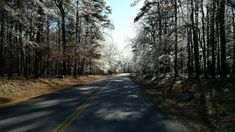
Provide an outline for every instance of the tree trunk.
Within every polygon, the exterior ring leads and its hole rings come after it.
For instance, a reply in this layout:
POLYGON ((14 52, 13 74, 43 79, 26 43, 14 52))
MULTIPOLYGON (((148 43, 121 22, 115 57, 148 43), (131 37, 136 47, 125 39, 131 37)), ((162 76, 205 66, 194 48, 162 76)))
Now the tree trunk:
POLYGON ((4 58, 3 53, 4 38, 5 24, 5 12, 1 10, 0 13, 1 17, 0 15, 1 20, 0 18, 1 25, 0 36, 0 75, 3 76, 4 76, 4 61, 3 56, 4 58))
POLYGON ((178 20, 177 16, 178 17, 177 13, 178 15, 177 10, 178 12, 177 7, 178 9, 177 4, 177 0, 175 0, 174 7, 175 5, 175 58, 174 62, 175 60, 174 64, 175 78, 179 77, 178 76, 178 28, 177 26, 178 20))
MULTIPOLYGON (((194 51, 194 55, 195 63, 194 61, 195 68, 196 78, 199 78, 200 74, 199 71, 200 73, 199 60, 199 52, 198 39, 198 35, 196 29, 197 31, 197 20, 195 25, 194 18, 194 12, 195 14, 194 8, 194 4, 193 0, 191 2, 191 9, 192 7, 191 11, 192 9, 191 16, 192 27, 193 35, 194 51)), ((196 19, 198 19, 197 17, 196 19)))
MULTIPOLYGON (((37 7, 39 8, 38 11, 39 16, 38 21, 38 30, 36 34, 36 42, 39 46, 42 42, 43 34, 43 11, 42 7, 37 7)), ((38 71, 42 71, 40 69, 40 66, 42 58, 42 54, 40 50, 40 47, 38 46, 36 47, 35 48, 35 54, 34 69, 34 77, 35 79, 39 78, 40 72, 38 71)), ((39 1, 42 2, 42 0, 39 1)))
POLYGON ((8 77, 12 77, 13 73, 13 62, 12 64, 13 60, 12 45, 12 36, 13 26, 13 22, 10 22, 10 30, 8 34, 8 43, 9 41, 8 54, 9 54, 8 57, 9 57, 8 62, 9 67, 8 68, 8 77))
MULTIPOLYGON (((50 43, 50 39, 49 41, 50 37, 50 23, 48 19, 47 21, 47 38, 46 36, 47 40, 47 50, 49 50, 50 46, 49 48, 50 43)), ((49 53, 47 53, 46 58, 46 75, 48 76, 50 74, 49 65, 49 53)))
POLYGON ((65 32, 66 34, 65 27, 65 13, 64 9, 61 9, 61 15, 62 19, 61 22, 62 36, 62 40, 63 52, 62 50, 63 54, 63 75, 66 75, 67 71, 66 66, 66 57, 67 59, 66 54, 66 39, 65 32))
POLYGON ((215 38, 214 34, 215 30, 214 28, 215 20, 214 16, 215 18, 215 12, 214 14, 215 10, 215 1, 212 1, 211 19, 210 30, 210 42, 212 53, 211 51, 212 60, 211 67, 210 71, 211 69, 211 74, 212 78, 215 78, 215 38))
POLYGON ((188 28, 187 34, 188 32, 187 39, 187 50, 188 54, 187 59, 188 60, 187 63, 187 67, 188 77, 192 77, 192 66, 191 63, 192 65, 191 58, 191 43, 192 45, 191 41, 192 43, 191 39, 192 41, 191 37, 192 37, 191 29, 188 28))
POLYGON ((219 5, 219 16, 218 14, 219 18, 220 34, 221 52, 221 77, 223 78, 227 76, 228 67, 226 59, 226 43, 225 28, 225 0, 220 0, 219 5))
POLYGON ((202 46, 203 54, 203 64, 204 62, 203 66, 204 72, 203 70, 204 76, 206 79, 207 77, 207 64, 206 51, 206 47, 207 49, 206 45, 206 41, 205 36, 206 36, 205 31, 205 18, 204 7, 204 3, 203 5, 204 1, 205 0, 202 0, 201 3, 202 18, 202 36, 203 48, 202 46))
MULTIPOLYGON (((235 76, 235 41, 233 43, 233 71, 232 72, 234 78, 235 76)), ((233 40, 235 40, 235 14, 233 13, 233 40)), ((232 12, 233 12, 235 11, 233 8, 232 12)))

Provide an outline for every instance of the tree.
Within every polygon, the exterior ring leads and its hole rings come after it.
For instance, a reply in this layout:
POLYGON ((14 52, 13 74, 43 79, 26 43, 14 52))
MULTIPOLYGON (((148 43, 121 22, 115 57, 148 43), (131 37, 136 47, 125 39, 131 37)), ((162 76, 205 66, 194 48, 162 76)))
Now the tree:
POLYGON ((66 34, 65 25, 65 21, 66 13, 65 15, 66 11, 65 13, 66 3, 67 5, 69 1, 61 0, 55 0, 55 3, 58 8, 60 11, 61 18, 61 22, 62 38, 62 45, 63 61, 63 75, 67 75, 66 62, 66 47, 67 49, 66 42, 66 34))
POLYGON ((175 62, 174 66, 175 74, 175 78, 178 77, 178 25, 177 27, 178 19, 178 12, 177 14, 178 10, 177 7, 178 9, 178 4, 177 0, 175 0, 174 7, 175 5, 175 50, 174 48, 175 52, 175 60, 174 64, 175 62))
MULTIPOLYGON (((225 0, 216 1, 192 0, 189 1, 185 0, 172 0, 168 1, 156 0, 154 1, 146 0, 144 4, 134 21, 139 25, 139 32, 133 40, 132 42, 134 57, 134 61, 138 72, 158 76, 162 76, 163 74, 167 74, 183 76, 187 73, 189 77, 194 77, 199 78, 203 77, 207 78, 209 77, 213 78, 220 77, 222 78, 227 77, 229 71, 232 65, 233 52, 229 44, 234 42, 234 34, 231 33, 232 26, 231 20, 234 24, 234 11, 229 12, 230 6, 226 6, 227 4, 225 0)), ((132 6, 136 5, 139 2, 135 0, 132 6)), ((232 1, 230 1, 231 5, 232 1)))
MULTIPOLYGON (((39 5, 38 10, 38 16, 39 14, 38 19, 37 29, 36 38, 36 42, 38 45, 38 47, 41 43, 42 45, 43 39, 43 16, 44 14, 43 9, 39 4, 38 7, 39 5)), ((35 66, 34 71, 34 77, 36 80, 39 76, 39 74, 40 68, 39 70, 39 65, 41 62, 42 56, 39 50, 41 49, 36 47, 35 50, 35 57, 34 68, 35 66)), ((42 1, 43 0, 39 0, 40 4, 43 4, 42 1)))
POLYGON ((223 77, 223 78, 227 76, 227 68, 228 70, 227 66, 228 67, 226 59, 226 43, 225 28, 225 0, 220 0, 219 3, 219 9, 218 14, 219 12, 218 16, 219 16, 218 20, 219 18, 220 30, 220 36, 221 52, 221 77, 223 77))
POLYGON ((99 49, 100 45, 104 40, 103 34, 103 29, 112 27, 112 25, 108 17, 111 12, 111 10, 104 0, 91 1, 93 0, 83 1, 58 0, 48 1, 39 0, 35 1, 16 0, 12 1, 0 1, 0 62, 0 72, 1 76, 9 75, 7 76, 20 75, 24 74, 25 77, 32 77, 37 78, 46 75, 60 75, 60 74, 77 76, 79 72, 84 73, 89 72, 90 69, 100 69, 96 65, 97 61, 100 57, 99 49))

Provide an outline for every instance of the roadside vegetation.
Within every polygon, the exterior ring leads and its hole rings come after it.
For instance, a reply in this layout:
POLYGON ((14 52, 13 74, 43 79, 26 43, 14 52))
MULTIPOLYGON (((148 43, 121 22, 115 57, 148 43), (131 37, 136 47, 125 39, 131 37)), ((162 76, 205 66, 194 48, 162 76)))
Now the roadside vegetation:
POLYGON ((31 1, 25 0, 1 0, 0 3, 0 107, 9 106, 36 96, 42 95, 75 85, 79 85, 99 79, 106 78, 105 74, 112 70, 111 73, 115 73, 120 66, 114 57, 117 56, 112 49, 115 45, 105 43, 105 36, 106 32, 113 29, 114 27, 109 17, 112 11, 110 6, 108 6, 105 0, 98 0, 94 1, 90 0, 35 0, 31 1), (107 51, 106 53, 103 49, 107 51))
MULTIPOLYGON (((160 0, 146 0, 138 15, 136 16, 135 21, 138 25, 138 32, 131 42, 134 55, 133 58, 133 70, 136 74, 133 78, 145 87, 147 92, 154 97, 158 103, 165 107, 176 116, 180 117, 187 124, 193 123, 190 130, 195 131, 235 131, 235 114, 235 91, 234 93, 235 85, 235 43, 234 39, 235 33, 235 17, 233 0, 172 0, 168 1, 160 0), (199 124, 202 124, 200 128, 199 124)), ((133 6, 137 5, 140 0, 135 0, 133 6)))
POLYGON ((133 80, 144 87, 146 91, 160 106, 171 114, 171 115, 184 124, 192 131, 198 132, 199 131, 222 131, 231 132, 235 130, 234 124, 235 122, 235 79, 215 79, 207 80, 203 79, 199 81, 195 79, 179 79, 176 81, 170 77, 152 78, 148 76, 142 76, 132 75, 131 78, 133 80))
POLYGON ((20 77, 16 77, 11 79, 3 78, 0 79, 0 108, 8 107, 24 101, 35 97, 55 92, 59 90, 61 90, 71 88, 74 86, 77 86, 85 84, 90 82, 93 81, 107 78, 107 76, 101 75, 89 75, 85 76, 81 76, 77 78, 76 79, 72 77, 62 78, 46 78, 32 79, 28 79, 20 77))
POLYGON ((94 1, 90 0, 35 0, 31 1, 25 0, 14 0, 10 1, 2 0, 0 2, 0 76, 10 78, 14 76, 23 76, 27 78, 36 78, 50 76, 72 76, 76 77, 85 74, 100 74, 110 69, 103 69, 104 65, 109 64, 108 60, 104 59, 103 55, 100 50, 107 46, 104 44, 106 31, 108 31, 114 28, 109 18, 111 11, 111 7, 107 5, 105 0, 98 0, 94 1))
POLYGON ((114 29, 114 26, 109 18, 112 12, 112 10, 105 0, 95 0, 35 0, 31 1, 25 0, 14 0, 10 1, 2 0, 0 2, 0 108, 10 106, 29 99, 35 97, 57 91, 65 88, 69 88, 75 85, 81 85, 95 80, 108 78, 108 74, 117 74, 126 63, 120 58, 125 57, 120 54, 116 44, 106 40, 107 35, 110 35, 110 31, 114 29))

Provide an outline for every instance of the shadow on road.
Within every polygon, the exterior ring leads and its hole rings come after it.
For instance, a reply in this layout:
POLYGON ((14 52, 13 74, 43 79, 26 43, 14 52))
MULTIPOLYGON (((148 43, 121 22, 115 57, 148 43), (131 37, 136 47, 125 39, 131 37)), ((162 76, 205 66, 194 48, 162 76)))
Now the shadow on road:
POLYGON ((104 88, 96 100, 89 109, 80 116, 67 130, 70 131, 100 132, 130 132, 134 131, 139 132, 147 132, 158 131, 165 132, 172 131, 177 132, 177 131, 181 132, 186 131, 184 127, 177 123, 169 116, 157 106, 153 102, 146 94, 144 90, 134 83, 127 78, 123 79, 117 78, 112 81, 111 86, 104 88))
POLYGON ((54 93, 39 97, 33 99, 15 106, 5 109, 0 110, 0 131, 39 131, 48 130, 55 127, 74 111, 77 107, 87 100, 89 97, 97 92, 99 87, 102 87, 108 81, 102 81, 94 83, 60 91, 54 93))
POLYGON ((9 108, 0 110, 0 131, 44 131, 42 132, 51 131, 68 117, 80 106, 85 102, 93 95, 97 95, 97 98, 92 102, 88 108, 84 111, 70 124, 66 130, 66 131, 99 132, 130 132, 134 131, 143 132, 160 131, 162 132, 167 131, 182 132, 187 130, 184 127, 171 118, 164 112, 160 110, 146 94, 143 89, 131 81, 126 77, 121 76, 108 80, 98 81, 93 83, 61 91, 36 98, 16 106, 9 108), (105 88, 104 86, 110 82, 105 88))

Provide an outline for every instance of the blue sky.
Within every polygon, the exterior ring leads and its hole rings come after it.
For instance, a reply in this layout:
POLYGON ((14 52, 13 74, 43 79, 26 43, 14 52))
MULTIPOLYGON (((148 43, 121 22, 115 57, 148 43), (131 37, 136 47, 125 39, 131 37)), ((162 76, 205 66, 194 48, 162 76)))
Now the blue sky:
POLYGON ((110 35, 112 36, 113 40, 114 43, 117 44, 117 45, 120 50, 124 50, 122 49, 125 48, 128 43, 128 39, 132 38, 135 34, 136 33, 135 28, 134 19, 138 13, 142 5, 141 2, 137 5, 134 7, 129 6, 132 4, 134 0, 106 0, 108 5, 111 6, 112 10, 112 14, 110 17, 115 27, 115 30, 111 31, 110 35))

